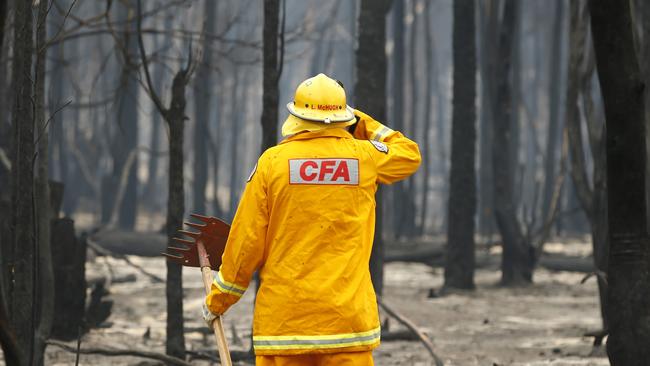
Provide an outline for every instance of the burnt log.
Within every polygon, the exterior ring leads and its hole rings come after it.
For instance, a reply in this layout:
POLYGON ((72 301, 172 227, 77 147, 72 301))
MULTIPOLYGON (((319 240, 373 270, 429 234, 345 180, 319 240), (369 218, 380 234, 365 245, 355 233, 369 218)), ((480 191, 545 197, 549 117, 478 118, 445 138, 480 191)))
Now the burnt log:
POLYGON ((86 288, 85 273, 86 251, 86 243, 84 237, 79 241, 75 235, 74 221, 68 218, 53 219, 51 234, 52 255, 55 283, 55 294, 54 317, 52 333, 53 338, 64 340, 72 340, 78 337, 79 328, 82 327, 85 310, 86 288))

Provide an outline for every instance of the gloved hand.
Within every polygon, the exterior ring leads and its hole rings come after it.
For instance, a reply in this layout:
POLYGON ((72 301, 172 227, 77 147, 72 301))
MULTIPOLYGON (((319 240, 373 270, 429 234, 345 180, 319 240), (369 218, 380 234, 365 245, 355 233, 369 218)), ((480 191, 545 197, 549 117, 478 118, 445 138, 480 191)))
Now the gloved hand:
POLYGON ((212 329, 214 320, 219 316, 217 315, 212 313, 208 308, 204 302, 202 305, 202 314, 203 318, 208 326, 208 327, 212 329))
POLYGON ((366 126, 367 122, 374 120, 370 116, 359 110, 355 109, 353 112, 355 116, 357 123, 353 125, 355 129, 351 131, 352 135, 357 139, 361 139, 365 140, 370 138, 366 126))

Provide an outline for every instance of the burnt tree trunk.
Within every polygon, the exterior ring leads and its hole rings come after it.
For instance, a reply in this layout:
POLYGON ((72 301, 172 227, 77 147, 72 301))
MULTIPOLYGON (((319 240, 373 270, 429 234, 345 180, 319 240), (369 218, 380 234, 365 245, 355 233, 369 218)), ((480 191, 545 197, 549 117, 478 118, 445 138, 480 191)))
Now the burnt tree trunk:
POLYGON ((498 36, 498 2, 492 0, 489 5, 485 4, 479 6, 480 13, 478 18, 481 22, 479 35, 480 39, 479 60, 479 69, 481 77, 481 104, 479 122, 480 129, 479 144, 479 184, 478 193, 479 197, 478 222, 478 233, 489 240, 493 234, 495 224, 492 155, 493 135, 492 120, 494 115, 496 90, 495 85, 496 50, 494 46, 497 42, 498 36))
POLYGON ((85 241, 77 239, 75 235, 74 221, 67 218, 53 220, 51 233, 52 249, 52 259, 54 264, 54 283, 56 296, 53 308, 55 315, 52 326, 52 337, 67 341, 77 339, 80 328, 84 328, 86 289, 85 273, 86 247, 85 241))
POLYGON ((609 231, 608 302, 609 333, 607 348, 610 364, 627 366, 646 365, 650 357, 650 286, 650 253, 646 220, 645 191, 645 173, 646 155, 644 122, 645 118, 645 87, 635 52, 629 2, 592 0, 590 4, 591 22, 596 58, 597 70, 604 102, 606 124, 608 217, 609 231))
POLYGON ((262 143, 261 150, 264 151, 270 147, 275 146, 277 141, 278 108, 279 92, 278 86, 282 65, 282 61, 278 54, 279 24, 280 0, 264 0, 263 52, 263 100, 261 121, 262 129, 262 143))
POLYGON ((445 280, 444 287, 449 288, 474 289, 474 261, 475 244, 474 239, 474 217, 476 213, 476 183, 475 160, 476 130, 476 112, 475 108, 476 88, 475 4, 473 0, 456 0, 454 4, 453 43, 453 115, 451 160, 448 208, 448 232, 447 255, 444 276, 445 280))
MULTIPOLYGON (((394 0, 392 3, 391 17, 392 29, 393 49, 391 62, 392 84, 390 90, 392 102, 390 121, 391 127, 402 132, 404 124, 404 96, 405 90, 404 65, 404 55, 407 53, 404 38, 404 14, 405 0, 394 0)), ((397 239, 402 235, 400 226, 402 219, 403 210, 404 186, 404 182, 397 182, 385 190, 391 195, 384 195, 388 207, 393 208, 387 211, 391 214, 384 221, 384 226, 388 226, 393 232, 397 239)))
POLYGON ((430 187, 429 181, 430 179, 430 161, 429 157, 430 145, 430 133, 433 116, 432 108, 433 88, 433 84, 438 72, 433 53, 434 46, 433 43, 433 32, 431 18, 431 7, 430 2, 426 2, 424 17, 425 55, 425 63, 427 74, 425 93, 425 107, 423 131, 421 150, 422 160, 422 169, 421 178, 422 192, 420 218, 420 227, 419 234, 423 236, 426 232, 427 215, 429 208, 428 199, 430 187))
MULTIPOLYGON (((191 50, 188 56, 187 66, 179 70, 175 75, 172 83, 170 104, 168 108, 164 106, 153 85, 149 71, 147 56, 142 38, 141 0, 137 0, 137 25, 138 44, 149 95, 158 110, 169 126, 169 169, 167 215, 166 228, 168 239, 168 246, 173 246, 173 238, 177 235, 177 231, 182 229, 184 212, 183 138, 184 123, 187 118, 185 114, 186 100, 185 94, 186 88, 194 69, 191 50)), ((183 359, 185 355, 183 304, 182 265, 166 260, 167 271, 166 288, 167 315, 166 326, 166 354, 183 359)))
MULTIPOLYGON (((186 74, 183 69, 175 75, 172 86, 172 98, 170 107, 165 118, 169 126, 169 183, 166 225, 169 245, 172 245, 172 239, 183 226, 184 204, 183 169, 183 135, 185 115, 184 113, 186 102, 185 98, 186 74)), ((185 354, 184 335, 182 275, 182 265, 175 263, 166 260, 167 268, 166 295, 167 300, 166 353, 175 357, 184 358, 185 354)))
POLYGON ((34 140, 34 116, 32 104, 33 79, 32 72, 33 32, 31 1, 16 1, 14 5, 14 33, 12 75, 12 88, 14 92, 12 114, 12 130, 13 134, 12 155, 12 178, 11 182, 13 243, 12 253, 7 253, 11 261, 10 265, 13 276, 8 293, 10 304, 9 316, 12 320, 17 342, 20 346, 21 364, 32 364, 35 319, 34 306, 35 265, 36 266, 34 214, 33 210, 34 188, 33 159, 35 151, 34 140))
POLYGON ((523 285, 532 282, 534 263, 534 250, 526 241, 521 229, 516 213, 516 208, 514 200, 513 173, 510 158, 515 152, 511 150, 512 133, 511 76, 512 44, 516 21, 515 17, 520 14, 518 10, 519 2, 515 0, 506 0, 500 32, 498 48, 498 58, 500 62, 496 69, 496 77, 498 81, 496 109, 492 123, 493 140, 492 151, 495 216, 498 228, 501 235, 503 246, 502 265, 502 277, 501 281, 503 285, 523 285))
MULTIPOLYGON (((588 21, 588 14, 585 1, 570 2, 570 39, 568 73, 568 82, 566 96, 566 121, 567 135, 571 152, 571 176, 580 205, 590 221, 594 262, 596 270, 605 273, 607 266, 607 217, 606 184, 606 161, 604 141, 605 136, 604 123, 597 123, 594 103, 591 97, 592 90, 591 81, 594 71, 595 64, 591 53, 591 44, 587 42, 588 21), (587 124, 591 152, 593 160, 593 189, 589 184, 587 173, 587 168, 584 156, 586 150, 583 146, 582 138, 583 134, 580 113, 578 105, 578 95, 581 91, 584 113, 587 124)), ((607 283, 605 278, 597 276, 602 319, 604 329, 608 329, 607 312, 607 299, 606 295, 607 283)))
POLYGON ((36 119, 37 123, 36 140, 38 152, 36 190, 35 195, 37 234, 38 277, 36 298, 37 302, 38 319, 35 340, 33 365, 43 365, 44 361, 45 343, 51 333, 53 319, 54 295, 54 279, 53 275, 50 225, 53 218, 50 206, 50 197, 48 171, 49 159, 49 133, 46 123, 47 119, 45 115, 45 100, 46 50, 45 46, 46 38, 46 24, 48 9, 48 1, 41 1, 38 6, 38 20, 36 30, 36 48, 35 87, 36 119))
POLYGON ((128 167, 129 155, 136 149, 138 138, 138 89, 137 70, 139 66, 134 58, 137 54, 137 40, 134 33, 136 25, 133 16, 133 0, 119 4, 119 18, 124 28, 124 36, 120 41, 119 49, 122 50, 122 68, 119 78, 119 91, 117 95, 117 105, 116 114, 117 127, 111 143, 111 147, 113 158, 113 169, 111 178, 112 190, 110 204, 119 206, 118 223, 120 228, 132 230, 135 225, 137 210, 137 176, 138 158, 136 154, 132 163, 128 167), (120 189, 118 185, 122 185, 121 178, 124 169, 128 169, 125 191, 123 198, 119 201, 115 199, 120 189))
MULTIPOLYGON (((10 148, 11 130, 9 119, 6 114, 0 117, 0 148, 4 154, 9 155, 10 148)), ((6 60, 5 53, 8 53, 8 48, 4 41, 5 39, 5 27, 7 16, 8 1, 2 1, 0 4, 0 58, 6 60)), ((9 200, 9 190, 6 188, 9 187, 10 177, 11 172, 9 167, 0 160, 0 199, 4 199, 9 200)), ((7 61, 1 66, 3 70, 0 74, 0 109, 7 110, 7 101, 9 94, 7 83, 7 73, 4 69, 7 61)))
POLYGON ((544 165, 544 179, 543 208, 542 217, 547 217, 552 199, 555 184, 557 152, 561 122, 560 109, 562 77, 561 69, 562 53, 562 25, 564 21, 564 11, 565 3, 562 1, 555 1, 555 18, 553 22, 553 30, 551 40, 551 53, 549 59, 549 75, 550 79, 549 84, 548 100, 549 106, 549 113, 548 132, 546 144, 546 151, 544 165))
MULTIPOLYGON (((197 213, 204 214, 206 210, 205 199, 206 201, 206 189, 208 174, 208 164, 207 141, 209 138, 208 124, 210 121, 214 85, 211 81, 211 69, 213 61, 211 43, 208 37, 204 37, 203 42, 203 58, 197 69, 197 74, 194 100, 195 104, 194 146, 192 200, 193 199, 192 209, 197 213)), ((205 31, 208 35, 212 35, 216 33, 216 11, 217 1, 206 1, 204 7, 204 15, 206 24, 205 31)))
MULTIPOLYGON (((391 0, 362 0, 358 24, 358 47, 356 51, 356 72, 357 78, 355 86, 355 103, 362 110, 366 111, 379 121, 386 121, 386 80, 387 62, 385 54, 386 30, 385 17, 390 8, 391 0)), ((370 262, 370 270, 375 292, 381 297, 383 286, 383 277, 384 247, 381 235, 382 230, 382 206, 381 193, 377 192, 376 219, 374 240, 370 262)))

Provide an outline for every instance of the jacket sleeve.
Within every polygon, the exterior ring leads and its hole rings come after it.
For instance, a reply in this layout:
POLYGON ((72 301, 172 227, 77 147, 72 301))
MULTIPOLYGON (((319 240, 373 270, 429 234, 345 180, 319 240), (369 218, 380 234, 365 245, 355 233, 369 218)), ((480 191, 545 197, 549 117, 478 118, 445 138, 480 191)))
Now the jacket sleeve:
POLYGON ((408 177, 414 173, 418 168, 421 161, 421 157, 417 143, 404 136, 401 132, 392 130, 361 111, 355 110, 355 116, 359 119, 353 135, 356 139, 369 140, 366 147, 376 164, 379 183, 386 184, 390 184, 408 177))
POLYGON ((267 169, 263 156, 259 160, 249 178, 232 223, 229 235, 222 258, 222 264, 211 286, 211 291, 206 297, 205 302, 209 310, 214 314, 222 314, 231 306, 239 300, 246 290, 253 274, 261 265, 264 254, 269 215, 267 197, 266 173, 267 169))

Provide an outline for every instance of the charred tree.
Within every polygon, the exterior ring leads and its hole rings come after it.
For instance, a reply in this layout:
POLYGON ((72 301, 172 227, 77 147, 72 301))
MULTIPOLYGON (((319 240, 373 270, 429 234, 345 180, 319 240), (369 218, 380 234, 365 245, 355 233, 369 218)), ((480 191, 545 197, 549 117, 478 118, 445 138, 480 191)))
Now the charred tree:
POLYGON ((12 114, 12 174, 11 185, 13 238, 12 243, 12 251, 3 255, 8 255, 13 278, 9 280, 8 298, 10 302, 9 316, 12 320, 17 342, 21 346, 20 355, 21 363, 27 365, 32 363, 35 321, 34 296, 36 262, 35 221, 33 206, 34 190, 33 159, 35 151, 34 138, 34 114, 32 102, 33 94, 32 58, 33 52, 33 29, 31 1, 16 1, 14 5, 14 33, 12 75, 12 88, 14 92, 12 114))
MULTIPOLYGON (((4 155, 0 157, 0 187, 5 189, 0 189, 0 200, 4 199, 9 201, 9 190, 5 187, 9 187, 10 177, 10 167, 6 164, 10 149, 11 129, 8 116, 0 116, 0 154, 4 155)), ((5 50, 9 48, 4 42, 5 36, 5 27, 7 16, 8 1, 2 1, 0 4, 0 58, 4 58, 5 50)), ((0 108, 7 111, 7 105, 6 100, 8 99, 7 74, 4 70, 6 63, 3 67, 3 72, 0 73, 0 108)))
POLYGON ((475 4, 474 0, 455 0, 454 4, 453 39, 453 92, 452 141, 450 178, 448 208, 447 255, 444 276, 444 288, 473 289, 474 285, 473 276, 474 272, 475 252, 474 234, 476 207, 476 177, 475 166, 476 120, 475 100, 476 96, 476 75, 475 4))
MULTIPOLYGON (((404 96, 405 92, 404 63, 404 56, 407 52, 406 48, 404 30, 404 16, 405 0, 394 0, 392 3, 391 18, 392 28, 393 48, 391 64, 392 84, 390 89, 392 98, 391 125, 394 129, 402 131, 404 118, 404 96)), ((389 219, 392 224, 392 230, 398 239, 402 234, 401 226, 402 222, 405 189, 404 182, 399 181, 386 190, 391 194, 387 197, 388 206, 392 208, 390 217, 383 222, 387 223, 389 219)))
POLYGON ((280 10, 280 0, 264 0, 263 52, 263 98, 261 122, 262 128, 262 143, 261 150, 264 151, 270 147, 275 146, 277 141, 278 109, 279 91, 278 84, 282 70, 283 60, 283 51, 278 52, 283 46, 283 28, 281 31, 279 18, 280 10))
POLYGON ((4 357, 4 361, 9 365, 19 365, 20 363, 19 354, 20 352, 6 312, 4 301, 0 301, 0 345, 2 349, 4 357))
POLYGON ((74 221, 68 218, 57 218, 52 223, 52 242, 57 243, 57 248, 52 251, 52 258, 55 265, 53 273, 54 280, 54 288, 56 295, 53 310, 56 314, 52 326, 52 337, 63 340, 69 341, 77 339, 80 328, 84 328, 86 293, 87 284, 85 278, 86 240, 78 240, 75 234, 74 221))
MULTIPOLYGON (((568 81, 566 96, 566 128, 571 154, 571 175, 577 198, 590 223, 591 229, 594 265, 598 273, 605 273, 607 268, 607 228, 606 161, 604 141, 605 137, 605 127, 604 122, 597 121, 595 106, 591 96, 592 92, 591 80, 595 71, 595 61, 592 54, 591 43, 587 42, 588 22, 588 13, 585 1, 570 2, 570 18, 568 81), (583 134, 578 99, 579 94, 582 94, 583 108, 589 136, 590 149, 584 149, 582 138, 583 134), (591 151, 593 162, 593 171, 592 175, 593 187, 589 184, 585 155, 586 151, 591 151)), ((607 282, 603 275, 597 276, 601 311, 604 331, 608 328, 607 313, 607 282)))
POLYGON ((45 112, 46 38, 46 23, 48 11, 48 1, 40 1, 38 7, 38 12, 36 32, 36 42, 35 93, 37 130, 36 134, 37 162, 37 176, 35 190, 35 206, 37 233, 37 246, 38 274, 35 298, 39 300, 35 304, 39 314, 37 324, 35 339, 33 364, 41 366, 44 362, 45 343, 51 333, 54 314, 54 277, 53 272, 50 227, 53 217, 50 205, 49 174, 49 134, 45 112))
POLYGON ((609 335, 607 345, 608 356, 612 365, 645 365, 650 358, 650 322, 650 289, 647 285, 650 281, 650 250, 647 231, 645 197, 645 167, 646 163, 645 130, 645 86, 635 52, 630 6, 628 1, 614 1, 592 0, 590 4, 591 22, 597 69, 604 103, 607 135, 606 140, 609 241, 610 245, 607 276, 609 285, 608 304, 609 335))
MULTIPOLYGON (((214 87, 212 80, 211 69, 213 61, 210 39, 204 36, 202 41, 203 57, 197 69, 197 73, 194 98, 195 106, 194 144, 193 179, 192 196, 193 202, 192 209, 198 213, 204 214, 206 210, 205 199, 206 201, 206 189, 208 174, 208 162, 207 141, 209 137, 208 123, 210 122, 211 110, 213 96, 211 91, 214 87)), ((216 32, 216 13, 217 1, 206 1, 204 6, 205 26, 205 33, 213 36, 216 32)))
POLYGON ((500 29, 498 48, 498 58, 500 62, 496 69, 496 79, 498 83, 494 116, 492 122, 493 143, 492 148, 492 156, 495 216, 498 228, 501 235, 503 246, 502 265, 502 277, 501 281, 503 285, 523 285, 532 282, 534 263, 534 248, 525 240, 516 213, 516 208, 513 195, 514 191, 512 166, 509 159, 516 151, 511 151, 512 143, 512 109, 511 91, 512 87, 511 68, 513 35, 515 30, 516 16, 520 14, 518 10, 519 2, 515 0, 505 0, 503 18, 500 29))
POLYGON ((116 122, 118 126, 111 142, 111 151, 113 158, 113 169, 109 188, 112 190, 110 205, 119 205, 118 224, 121 229, 134 230, 137 210, 137 170, 138 162, 137 153, 132 160, 129 156, 135 151, 138 139, 138 87, 137 72, 139 65, 136 61, 137 51, 137 39, 135 35, 136 22, 133 16, 133 1, 127 1, 119 4, 119 20, 123 25, 124 29, 123 33, 124 37, 118 40, 117 47, 122 57, 122 67, 119 78, 119 90, 117 94, 116 122), (127 170, 127 177, 125 191, 122 200, 116 200, 115 196, 123 183, 121 178, 125 169, 127 170))
MULTIPOLYGON (((168 195, 166 229, 168 240, 168 246, 173 246, 173 239, 177 234, 178 230, 182 229, 184 212, 183 143, 184 122, 187 118, 185 114, 186 101, 185 92, 195 66, 192 59, 191 46, 188 56, 187 65, 179 70, 174 76, 171 89, 171 98, 169 107, 165 107, 153 86, 149 70, 147 57, 142 36, 142 21, 141 0, 137 0, 137 27, 138 43, 149 96, 168 125, 169 129, 169 166, 168 195)), ((183 359, 185 355, 183 307, 182 265, 167 260, 166 299, 167 303, 166 340, 166 354, 183 359)))
POLYGON ((565 3, 562 1, 555 1, 555 16, 553 22, 553 30, 551 40, 551 52, 549 56, 549 90, 548 94, 549 108, 548 134, 546 144, 546 154, 544 164, 544 198, 542 203, 543 207, 542 217, 547 217, 550 209, 554 187, 556 172, 557 149, 559 140, 559 132, 561 128, 560 103, 561 100, 560 95, 562 75, 561 71, 562 37, 562 25, 564 21, 564 11, 565 3))
POLYGON ((433 42, 433 32, 431 18, 431 2, 426 2, 424 18, 425 54, 425 62, 427 74, 425 93, 425 107, 423 131, 423 139, 424 143, 420 146, 422 154, 422 167, 421 180, 422 192, 420 218, 420 229, 419 234, 422 235, 426 233, 427 216, 429 208, 428 199, 430 187, 429 181, 430 179, 430 163, 429 159, 430 143, 430 133, 433 116, 432 108, 433 88, 434 80, 436 80, 438 71, 433 52, 434 47, 433 42))
POLYGON ((479 120, 480 130, 478 147, 479 151, 479 182, 478 193, 479 197, 478 222, 478 233, 483 236, 491 237, 494 231, 495 222, 493 175, 492 159, 493 133, 492 120, 495 112, 496 98, 496 89, 495 70, 497 62, 496 50, 494 46, 497 42, 499 22, 498 11, 499 2, 494 1, 487 3, 478 4, 480 28, 479 68, 481 79, 481 104, 479 120))
MULTIPOLYGON (((386 31, 385 18, 391 6, 391 0, 362 0, 360 10, 358 25, 358 47, 356 51, 356 72, 357 78, 355 86, 355 103, 362 110, 366 111, 379 121, 386 121, 386 82, 387 62, 385 53, 386 31)), ((383 277, 384 247, 382 237, 382 200, 378 191, 377 200, 375 234, 370 263, 370 271, 375 291, 380 297, 383 289, 383 277)))

